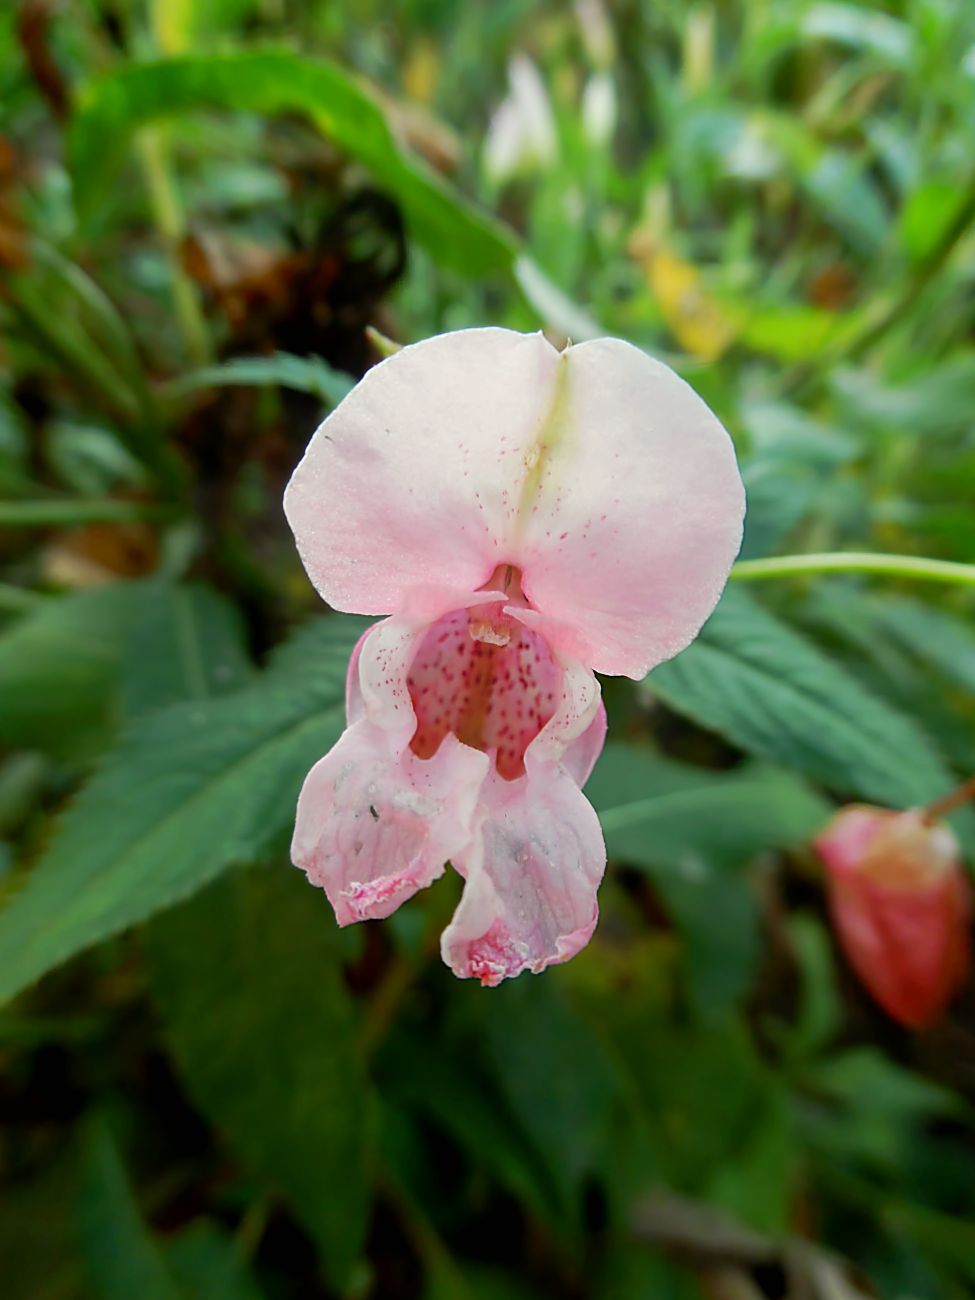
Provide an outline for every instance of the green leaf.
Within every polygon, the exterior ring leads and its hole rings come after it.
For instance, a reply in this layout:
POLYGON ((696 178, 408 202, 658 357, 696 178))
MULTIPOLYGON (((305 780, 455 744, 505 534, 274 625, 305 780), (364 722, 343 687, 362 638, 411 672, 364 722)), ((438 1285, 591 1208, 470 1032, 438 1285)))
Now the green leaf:
MULTIPOLYGON (((551 1174, 509 1108, 499 1097, 488 1072, 472 1059, 468 1044, 461 1047, 443 1042, 431 1043, 428 1035, 419 1035, 412 1024, 397 1030, 382 1054, 379 1066, 385 1071, 380 1081, 384 1101, 394 1097, 400 1106, 418 1114, 449 1136, 474 1164, 540 1218, 558 1220, 559 1196, 551 1174)), ((397 1115, 383 1121, 383 1136, 388 1141, 397 1115)))
POLYGON ((948 1090, 890 1060, 873 1046, 852 1047, 809 1068, 802 1078, 819 1092, 848 1107, 858 1115, 857 1125, 862 1137, 866 1127, 876 1124, 878 1132, 885 1127, 917 1127, 930 1120, 960 1114, 964 1108, 961 1099, 948 1090))
POLYGON ((788 1023, 776 1023, 776 1034, 786 1045, 788 1051, 795 1059, 812 1057, 828 1044, 842 1025, 843 1009, 837 986, 832 946, 823 925, 810 914, 800 913, 791 917, 788 926, 793 957, 799 970, 800 982, 798 1005, 788 1023))
POLYGON ((81 1178, 79 1213, 82 1245, 94 1294, 102 1300, 181 1300, 180 1292, 158 1248, 142 1219, 113 1138, 104 1122, 94 1120, 88 1129, 81 1178))
POLYGON ((369 1194, 370 1093, 355 1047, 353 1017, 342 977, 338 933, 325 900, 292 868, 280 862, 273 866, 233 873, 188 902, 156 920, 145 934, 152 989, 176 1058, 192 1096, 258 1175, 285 1193, 295 1213, 321 1247, 330 1276, 339 1287, 346 1283, 363 1241, 369 1194))
POLYGON ((362 84, 336 64, 301 56, 284 48, 168 58, 125 66, 87 87, 72 119, 67 146, 78 209, 84 215, 93 211, 120 165, 131 134, 141 126, 188 112, 223 110, 268 114, 303 113, 347 154, 368 168, 377 182, 400 203, 413 237, 429 250, 438 263, 473 279, 502 274, 518 287, 542 320, 580 340, 601 333, 599 326, 554 286, 538 265, 523 252, 513 231, 471 204, 398 141, 381 105, 362 84))
POLYGON ((964 200, 964 193, 956 182, 951 180, 930 180, 920 184, 908 197, 899 215, 897 226, 898 240, 912 261, 920 264, 935 251, 944 237, 964 200))
POLYGON ((580 1209, 579 1198, 583 1177, 594 1170, 605 1145, 612 1106, 620 1087, 616 1066, 595 1033, 570 1007, 553 981, 523 980, 506 983, 480 1005, 489 1064, 498 1090, 549 1171, 570 1217, 580 1209))
MULTIPOLYGON (((841 416, 852 424, 860 424, 869 429, 891 429, 903 431, 913 439, 935 440, 939 442, 970 430, 972 404, 975 400, 975 359, 966 351, 930 368, 908 379, 893 384, 886 382, 871 371, 846 366, 836 369, 829 378, 830 387, 837 399, 841 416)), ((958 456, 952 460, 952 476, 958 473, 958 456)))
POLYGON ((718 1020, 745 995, 752 983, 762 954, 761 933, 758 901, 751 883, 743 879, 701 870, 659 875, 656 880, 667 911, 672 915, 684 938, 686 975, 691 999, 698 1014, 707 1020, 718 1020))
POLYGON ((958 1193, 967 1198, 971 1182, 966 1160, 952 1169, 955 1144, 948 1138, 948 1159, 931 1140, 931 1126, 934 1121, 959 1121, 964 1115, 964 1105, 954 1093, 915 1075, 889 1059, 873 1046, 849 1048, 829 1058, 806 1062, 799 1078, 802 1090, 801 1105, 796 1107, 796 1120, 803 1129, 804 1143, 816 1159, 830 1166, 869 1172, 892 1192, 909 1189, 923 1163, 931 1160, 948 1188, 959 1175, 958 1193))
POLYGON ((125 66, 87 87, 69 129, 68 154, 79 211, 90 212, 114 177, 132 132, 141 126, 187 112, 227 110, 267 114, 304 113, 345 152, 369 168, 376 180, 397 199, 416 238, 442 263, 470 276, 513 272, 516 242, 510 231, 470 206, 427 166, 399 145, 379 104, 362 85, 339 66, 281 49, 177 57, 125 66))
POLYGON ((251 676, 252 668, 244 646, 244 629, 238 609, 228 600, 205 586, 156 581, 143 587, 143 607, 129 637, 120 680, 121 709, 128 720, 162 706, 222 694, 242 688, 251 676))
POLYGON ((262 1293, 227 1233, 214 1222, 198 1220, 165 1247, 165 1258, 170 1270, 178 1282, 183 1300, 262 1300, 262 1293))
POLYGON ((62 757, 91 749, 107 735, 114 720, 117 678, 128 637, 142 606, 142 583, 120 583, 44 600, 26 614, 7 624, 0 634, 0 739, 13 746, 41 748, 62 757))
POLYGON ((939 1260, 950 1267, 967 1286, 975 1285, 975 1227, 970 1220, 956 1217, 925 1206, 897 1201, 882 1208, 881 1215, 884 1228, 895 1237, 905 1235, 914 1239, 926 1254, 939 1260))
POLYGON ((218 365, 204 367, 181 376, 166 386, 167 396, 176 397, 202 389, 218 386, 278 386, 318 397, 329 406, 337 406, 356 383, 353 377, 332 367, 319 357, 307 358, 280 352, 270 356, 234 358, 218 365))
POLYGON ((257 860, 290 825, 300 784, 309 767, 335 742, 344 724, 344 679, 348 656, 364 623, 334 615, 303 631, 281 658, 288 670, 273 666, 254 687, 221 698, 189 702, 161 709, 131 729, 68 812, 50 846, 0 914, 0 1001, 9 997, 70 956, 194 892, 231 864, 257 860))
POLYGON ((729 773, 710 772, 658 756, 647 748, 610 741, 600 759, 585 791, 599 814, 610 855, 650 870, 686 866, 688 862, 726 868, 740 866, 764 850, 795 847, 809 839, 829 817, 831 807, 800 779, 784 771, 752 765, 729 773))
POLYGON ((600 815, 609 855, 649 872, 685 942, 687 975, 692 999, 700 1014, 717 1018, 746 991, 760 957, 760 932, 757 902, 750 882, 730 873, 769 849, 793 847, 805 843, 829 818, 831 807, 799 779, 786 772, 754 765, 729 773, 710 772, 657 756, 645 747, 610 742, 599 761, 585 791, 600 815))
POLYGON ((907 68, 912 61, 915 35, 909 26, 896 18, 867 6, 825 1, 811 5, 803 16, 802 29, 805 35, 830 40, 858 51, 868 52, 894 68, 907 68))
POLYGON ((741 1020, 730 1017, 724 1022, 692 1026, 648 1009, 637 988, 632 995, 617 1000, 624 1005, 604 1009, 605 1018, 615 1034, 654 1130, 654 1148, 659 1162, 660 1178, 676 1190, 696 1194, 710 1183, 725 1163, 734 1163, 745 1149, 768 1102, 771 1079, 768 1070, 757 1055, 751 1035, 741 1020))
POLYGON ((785 1093, 779 1086, 771 1084, 739 1150, 720 1167, 708 1190, 708 1199, 749 1226, 762 1231, 779 1234, 786 1232, 790 1223, 791 1200, 790 1193, 795 1174, 795 1145, 785 1093))
POLYGON ((888 597, 873 601, 873 608, 882 627, 905 648, 920 660, 969 693, 975 695, 975 634, 970 623, 928 603, 906 597, 888 597))
POLYGON ((926 802, 951 788, 955 780, 916 723, 864 688, 802 635, 783 623, 740 590, 729 589, 698 639, 677 658, 655 669, 642 688, 662 698, 670 707, 726 737, 747 752, 801 771, 837 791, 897 807, 926 802))

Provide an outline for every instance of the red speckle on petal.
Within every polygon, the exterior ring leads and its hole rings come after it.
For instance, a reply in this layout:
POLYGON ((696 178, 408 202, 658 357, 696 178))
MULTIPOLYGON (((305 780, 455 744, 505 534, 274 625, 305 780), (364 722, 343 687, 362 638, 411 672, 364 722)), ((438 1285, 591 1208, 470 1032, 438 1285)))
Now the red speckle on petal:
POLYGON ((503 779, 514 780, 524 772, 524 752, 555 712, 554 701, 561 684, 562 672, 543 637, 503 615, 501 605, 454 610, 434 624, 423 639, 410 670, 407 683, 418 724, 410 746, 420 758, 431 758, 449 732, 463 743, 485 752, 496 751, 496 767, 503 779), (480 637, 507 636, 504 645, 480 637))

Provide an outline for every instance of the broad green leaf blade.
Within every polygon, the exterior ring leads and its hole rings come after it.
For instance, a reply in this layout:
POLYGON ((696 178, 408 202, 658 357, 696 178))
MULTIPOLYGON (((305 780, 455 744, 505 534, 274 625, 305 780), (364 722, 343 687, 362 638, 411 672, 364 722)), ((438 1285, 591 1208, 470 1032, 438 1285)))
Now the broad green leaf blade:
POLYGON ((680 868, 690 862, 717 868, 739 867, 764 850, 794 847, 809 839, 829 818, 831 807, 799 778, 783 771, 753 765, 732 773, 711 772, 658 756, 647 748, 610 741, 600 759, 585 791, 599 814, 610 855, 651 870, 680 868))
POLYGON ((732 1158, 724 1162, 709 1186, 707 1199, 752 1228, 780 1235, 788 1231, 793 1188, 796 1181, 797 1163, 794 1138, 786 1094, 781 1084, 770 1082, 745 1137, 732 1158))
POLYGON ((397 1138, 402 1138, 406 1110, 414 1111, 451 1138, 480 1170, 541 1219, 558 1222, 561 1205, 556 1182, 526 1134, 498 1094, 483 1066, 473 1060, 467 1044, 431 1043, 411 1025, 388 1039, 378 1064, 383 1073, 378 1080, 385 1103, 395 1099, 398 1109, 383 1116, 382 1132, 388 1159, 398 1157, 397 1138))
POLYGON ((642 688, 661 697, 670 707, 721 734, 746 751, 802 772, 838 792, 897 807, 927 802, 950 789, 956 781, 917 724, 863 687, 798 632, 787 626, 740 590, 730 589, 698 639, 677 658, 655 669, 642 688))
POLYGON ((346 153, 368 167, 377 181, 397 199, 416 238, 443 264, 469 276, 513 272, 517 244, 512 233, 491 218, 479 213, 416 157, 399 145, 379 104, 358 81, 336 65, 281 49, 178 57, 126 66, 88 87, 70 126, 68 153, 79 211, 90 212, 116 171, 132 133, 141 126, 187 112, 227 110, 267 114, 304 113, 346 153))
POLYGON ((86 751, 106 737, 115 718, 115 694, 119 670, 130 631, 142 607, 143 584, 132 582, 112 585, 43 600, 29 612, 6 624, 0 634, 0 740, 15 746, 41 748, 62 756, 86 751))
POLYGON ((832 808, 800 779, 784 771, 752 765, 731 773, 708 771, 663 758, 644 747, 610 742, 601 757, 585 791, 599 813, 610 855, 649 872, 685 942, 687 977, 693 1003, 703 1016, 719 1017, 747 990, 760 957, 760 932, 757 899, 750 883, 738 870, 764 851, 801 846, 827 821, 832 808))
POLYGON ((975 632, 971 623, 930 604, 906 597, 889 597, 876 600, 872 607, 880 623, 893 638, 920 660, 969 693, 975 696, 975 632))
POLYGON ((232 873, 189 902, 156 920, 145 934, 153 994, 162 1014, 165 1030, 192 1095, 257 1175, 285 1192, 295 1213, 320 1244, 331 1278, 341 1287, 346 1282, 363 1240, 369 1196, 370 1095, 364 1069, 356 1051, 352 1011, 342 978, 338 934, 325 898, 288 865, 232 873))
POLYGON ((0 1000, 5 1000, 67 958, 188 895, 233 863, 255 861, 291 824, 300 784, 309 767, 335 742, 344 724, 344 675, 349 654, 363 622, 334 615, 301 633, 302 654, 291 657, 287 673, 272 668, 256 686, 218 699, 189 702, 163 709, 135 725, 67 813, 53 842, 0 914, 0 1000))
POLYGON ((130 720, 162 706, 227 693, 244 687, 253 672, 245 647, 243 622, 237 608, 222 595, 200 584, 184 585, 158 581, 144 585, 141 613, 130 633, 121 672, 120 701, 123 715, 130 720))
POLYGON ((337 370, 318 357, 310 358, 280 352, 275 355, 234 358, 220 364, 201 368, 179 377, 168 384, 166 390, 168 396, 177 397, 210 387, 235 386, 278 386, 318 397, 329 406, 338 405, 355 384, 355 379, 347 373, 337 370))
POLYGON ((613 1105, 623 1090, 616 1065, 593 1030, 573 1011, 552 980, 510 981, 492 992, 496 995, 483 1000, 481 1029, 495 1086, 547 1169, 559 1193, 567 1219, 572 1221, 579 1215, 582 1180, 595 1169, 605 1148, 613 1105))
POLYGON ((198 1220, 165 1247, 166 1261, 180 1288, 183 1300, 262 1300, 263 1294, 247 1267, 231 1238, 214 1222, 198 1220))
POLYGON ((871 7, 823 0, 814 4, 803 14, 801 25, 804 35, 829 40, 859 51, 867 52, 893 67, 907 68, 912 60, 917 37, 908 24, 871 7))
POLYGON ((896 429, 925 440, 926 445, 942 442, 969 430, 972 404, 975 399, 975 359, 966 351, 895 384, 886 382, 871 370, 840 365, 830 377, 829 383, 839 409, 839 416, 853 426, 863 426, 869 429, 896 429))
POLYGON ((752 984, 762 953, 762 939, 758 902, 753 885, 748 879, 712 872, 687 870, 677 873, 662 873, 655 878, 668 913, 672 916, 684 939, 686 979, 693 1007, 702 1018, 716 1021, 741 999, 752 984))
POLYGON ((181 1293, 160 1252, 141 1216, 115 1143, 106 1125, 101 1121, 93 1121, 87 1133, 81 1180, 79 1212, 81 1242, 94 1294, 101 1300, 182 1300, 181 1293))

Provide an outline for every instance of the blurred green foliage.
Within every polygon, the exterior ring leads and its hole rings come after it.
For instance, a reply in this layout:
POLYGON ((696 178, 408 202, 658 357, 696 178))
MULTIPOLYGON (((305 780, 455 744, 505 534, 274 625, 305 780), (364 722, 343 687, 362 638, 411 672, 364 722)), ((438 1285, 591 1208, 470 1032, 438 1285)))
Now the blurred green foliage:
MULTIPOLYGON (((699 640, 641 684, 605 683, 613 736, 589 786, 611 853, 597 937, 572 964, 489 992, 454 981, 435 959, 436 938, 454 899, 447 879, 384 925, 339 933, 325 904, 285 863, 300 778, 342 729, 344 667, 362 622, 319 612, 281 516, 280 492, 316 421, 375 359, 366 327, 403 341, 475 323, 623 336, 665 357, 697 386, 734 433, 750 498, 744 557, 842 549, 975 562, 975 9, 957 0, 653 0, 403 0, 218 0, 17 0, 0 9, 0 986, 0 1269, 5 1300, 241 1300, 327 1296, 453 1300, 698 1300, 702 1297, 957 1300, 975 1286, 975 1025, 971 987, 940 1027, 913 1037, 885 1022, 834 955, 808 841, 838 801, 926 802, 975 769, 975 639, 972 591, 890 577, 807 575, 729 592, 699 640)), ((964 812, 953 821, 970 852, 975 824, 964 812)))

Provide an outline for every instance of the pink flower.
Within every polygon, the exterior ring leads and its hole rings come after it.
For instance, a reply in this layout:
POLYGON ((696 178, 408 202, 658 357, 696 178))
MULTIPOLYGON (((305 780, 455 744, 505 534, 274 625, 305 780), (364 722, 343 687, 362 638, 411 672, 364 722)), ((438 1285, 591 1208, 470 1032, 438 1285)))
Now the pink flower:
POLYGON ((891 1017, 912 1028, 922 1028, 936 1020, 965 977, 969 963, 970 892, 955 837, 945 825, 929 823, 922 810, 899 812, 859 805, 843 809, 816 839, 815 846, 826 866, 830 912, 843 950, 864 985, 891 1017))
POLYGON ((581 790, 603 745, 606 723, 594 670, 637 678, 687 645, 717 602, 740 542, 744 496, 731 442, 711 411, 673 371, 625 342, 605 338, 558 351, 542 336, 489 328, 442 335, 405 348, 372 369, 316 432, 285 493, 285 509, 310 579, 330 605, 347 612, 389 615, 363 635, 349 666, 346 732, 308 775, 299 800, 292 856, 313 883, 324 887, 340 924, 387 916, 451 863, 466 881, 461 902, 441 941, 444 960, 457 975, 488 983, 569 959, 586 944, 595 926, 605 850, 597 817, 581 790))

